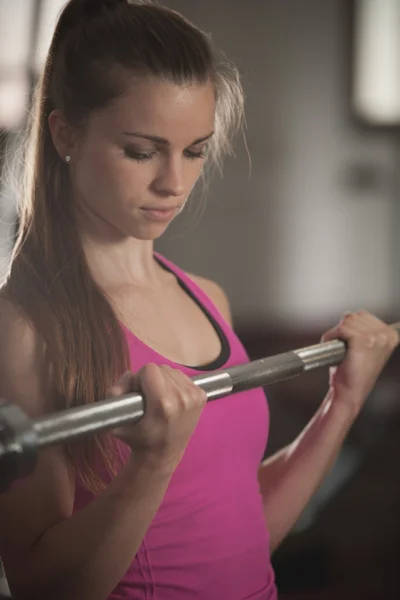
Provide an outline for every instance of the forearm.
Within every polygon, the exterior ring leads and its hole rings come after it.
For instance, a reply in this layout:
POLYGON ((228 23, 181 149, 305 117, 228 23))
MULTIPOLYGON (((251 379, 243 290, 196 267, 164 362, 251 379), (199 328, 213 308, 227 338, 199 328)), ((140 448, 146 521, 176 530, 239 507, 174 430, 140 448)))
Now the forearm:
POLYGON ((30 552, 24 565, 24 583, 18 583, 14 592, 16 600, 23 600, 39 597, 43 600, 105 600, 125 574, 134 557, 167 489, 170 478, 149 469, 144 469, 134 466, 131 461, 98 498, 83 509, 48 530, 30 552))
POLYGON ((266 519, 270 534, 272 553, 295 524, 312 496, 318 488, 322 481, 333 465, 343 442, 354 420, 352 412, 345 403, 332 402, 329 393, 321 406, 310 422, 294 442, 276 454, 264 461, 259 470, 259 480, 266 519))

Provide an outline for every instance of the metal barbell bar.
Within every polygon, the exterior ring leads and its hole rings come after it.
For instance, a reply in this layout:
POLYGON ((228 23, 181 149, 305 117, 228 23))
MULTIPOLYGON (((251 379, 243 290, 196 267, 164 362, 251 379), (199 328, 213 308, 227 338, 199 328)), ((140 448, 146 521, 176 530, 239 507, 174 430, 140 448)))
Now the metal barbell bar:
MULTIPOLYGON (((116 398, 61 411, 31 421, 18 406, 0 400, 0 489, 8 486, 15 479, 28 474, 34 467, 38 449, 70 441, 117 427, 138 422, 145 414, 145 398, 137 392, 116 398)), ((304 372, 319 368, 340 365, 346 354, 346 343, 340 340, 330 341, 283 353, 226 369, 192 377, 194 384, 201 387, 206 393, 208 399, 213 400, 238 392, 267 385, 299 375, 304 372)), ((400 333, 400 322, 390 325, 400 333)))

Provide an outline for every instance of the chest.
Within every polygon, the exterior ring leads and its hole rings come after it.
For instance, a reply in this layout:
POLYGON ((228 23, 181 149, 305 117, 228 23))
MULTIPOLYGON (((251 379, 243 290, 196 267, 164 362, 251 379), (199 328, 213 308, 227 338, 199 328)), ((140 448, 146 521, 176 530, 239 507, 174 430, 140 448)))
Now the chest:
POLYGON ((214 324, 205 310, 187 290, 182 288, 178 282, 174 282, 157 291, 146 292, 136 290, 128 287, 120 290, 113 297, 114 307, 122 323, 144 344, 171 361, 184 365, 197 366, 208 364, 215 360, 221 353, 221 341, 214 324))

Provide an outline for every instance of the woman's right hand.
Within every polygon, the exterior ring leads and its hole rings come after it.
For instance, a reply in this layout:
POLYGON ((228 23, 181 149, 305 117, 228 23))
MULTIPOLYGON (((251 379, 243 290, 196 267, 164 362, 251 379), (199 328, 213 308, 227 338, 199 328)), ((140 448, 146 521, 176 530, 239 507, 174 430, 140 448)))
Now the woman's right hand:
POLYGON ((137 374, 125 373, 109 391, 109 396, 114 397, 130 393, 139 392, 145 397, 145 415, 137 424, 121 427, 112 431, 115 436, 131 447, 134 461, 152 468, 158 468, 171 475, 178 465, 184 453, 190 438, 195 429, 203 409, 207 401, 206 393, 192 382, 184 373, 167 365, 159 366, 151 363, 142 368, 137 374))

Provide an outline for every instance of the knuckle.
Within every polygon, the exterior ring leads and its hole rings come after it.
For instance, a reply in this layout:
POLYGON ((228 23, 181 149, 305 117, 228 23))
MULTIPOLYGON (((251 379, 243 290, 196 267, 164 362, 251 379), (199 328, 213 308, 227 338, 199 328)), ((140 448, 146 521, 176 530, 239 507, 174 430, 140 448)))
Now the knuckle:
POLYGON ((190 398, 191 398, 195 399, 198 391, 196 386, 194 384, 190 383, 188 383, 188 384, 185 388, 185 395, 186 395, 190 398))
POLYGON ((177 385, 176 388, 175 392, 177 400, 177 401, 181 407, 186 408, 190 403, 191 398, 191 394, 189 386, 185 385, 177 385))
POLYGON ((375 333, 371 332, 360 336, 362 340, 364 345, 368 348, 374 348, 377 342, 377 337, 375 333))
POLYGON ((169 394, 160 398, 160 402, 162 409, 163 416, 170 420, 177 412, 177 407, 176 403, 173 398, 170 394, 169 394))
POLYGON ((180 399, 183 410, 191 410, 200 406, 203 402, 203 394, 205 395, 204 391, 196 386, 190 381, 190 384, 181 390, 180 395, 180 399))
POLYGON ((150 376, 154 371, 158 370, 158 366, 154 363, 148 363, 141 368, 139 372, 138 371, 139 376, 144 377, 150 376))
POLYGON ((347 311, 343 313, 342 321, 348 322, 353 320, 357 315, 357 313, 353 311, 347 311))
POLYGON ((321 337, 321 341, 323 342, 331 340, 332 338, 337 336, 338 327, 337 326, 335 327, 325 331, 321 337))
POLYGON ((201 388, 197 386, 193 386, 193 388, 191 391, 193 401, 197 404, 200 405, 204 404, 207 399, 207 397, 205 391, 201 388))
POLYGON ((165 365, 166 371, 175 381, 178 380, 185 383, 188 379, 188 378, 180 369, 174 368, 168 365, 165 365))
POLYGON ((196 403, 199 397, 199 391, 198 389, 195 385, 191 384, 193 385, 188 386, 185 391, 185 395, 189 404, 191 405, 194 403, 196 403))
POLYGON ((166 380, 171 380, 172 378, 172 374, 174 370, 169 365, 163 364, 158 367, 160 375, 166 380))
POLYGON ((337 337, 345 339, 349 337, 349 328, 346 323, 342 323, 338 326, 337 331, 337 337))
POLYGON ((388 339, 386 333, 382 332, 378 332, 376 335, 376 339, 378 347, 383 348, 387 346, 388 344, 388 339))
POLYGON ((358 349, 364 349, 368 348, 370 349, 374 347, 376 343, 376 337, 373 332, 366 332, 362 333, 360 332, 356 332, 351 335, 349 339, 351 346, 358 349))
POLYGON ((200 397, 199 395, 200 401, 204 404, 206 404, 208 400, 208 397, 206 391, 201 388, 199 388, 200 397))
POLYGON ((117 397, 123 394, 123 390, 120 385, 116 384, 107 389, 106 394, 106 396, 113 397, 117 397))

